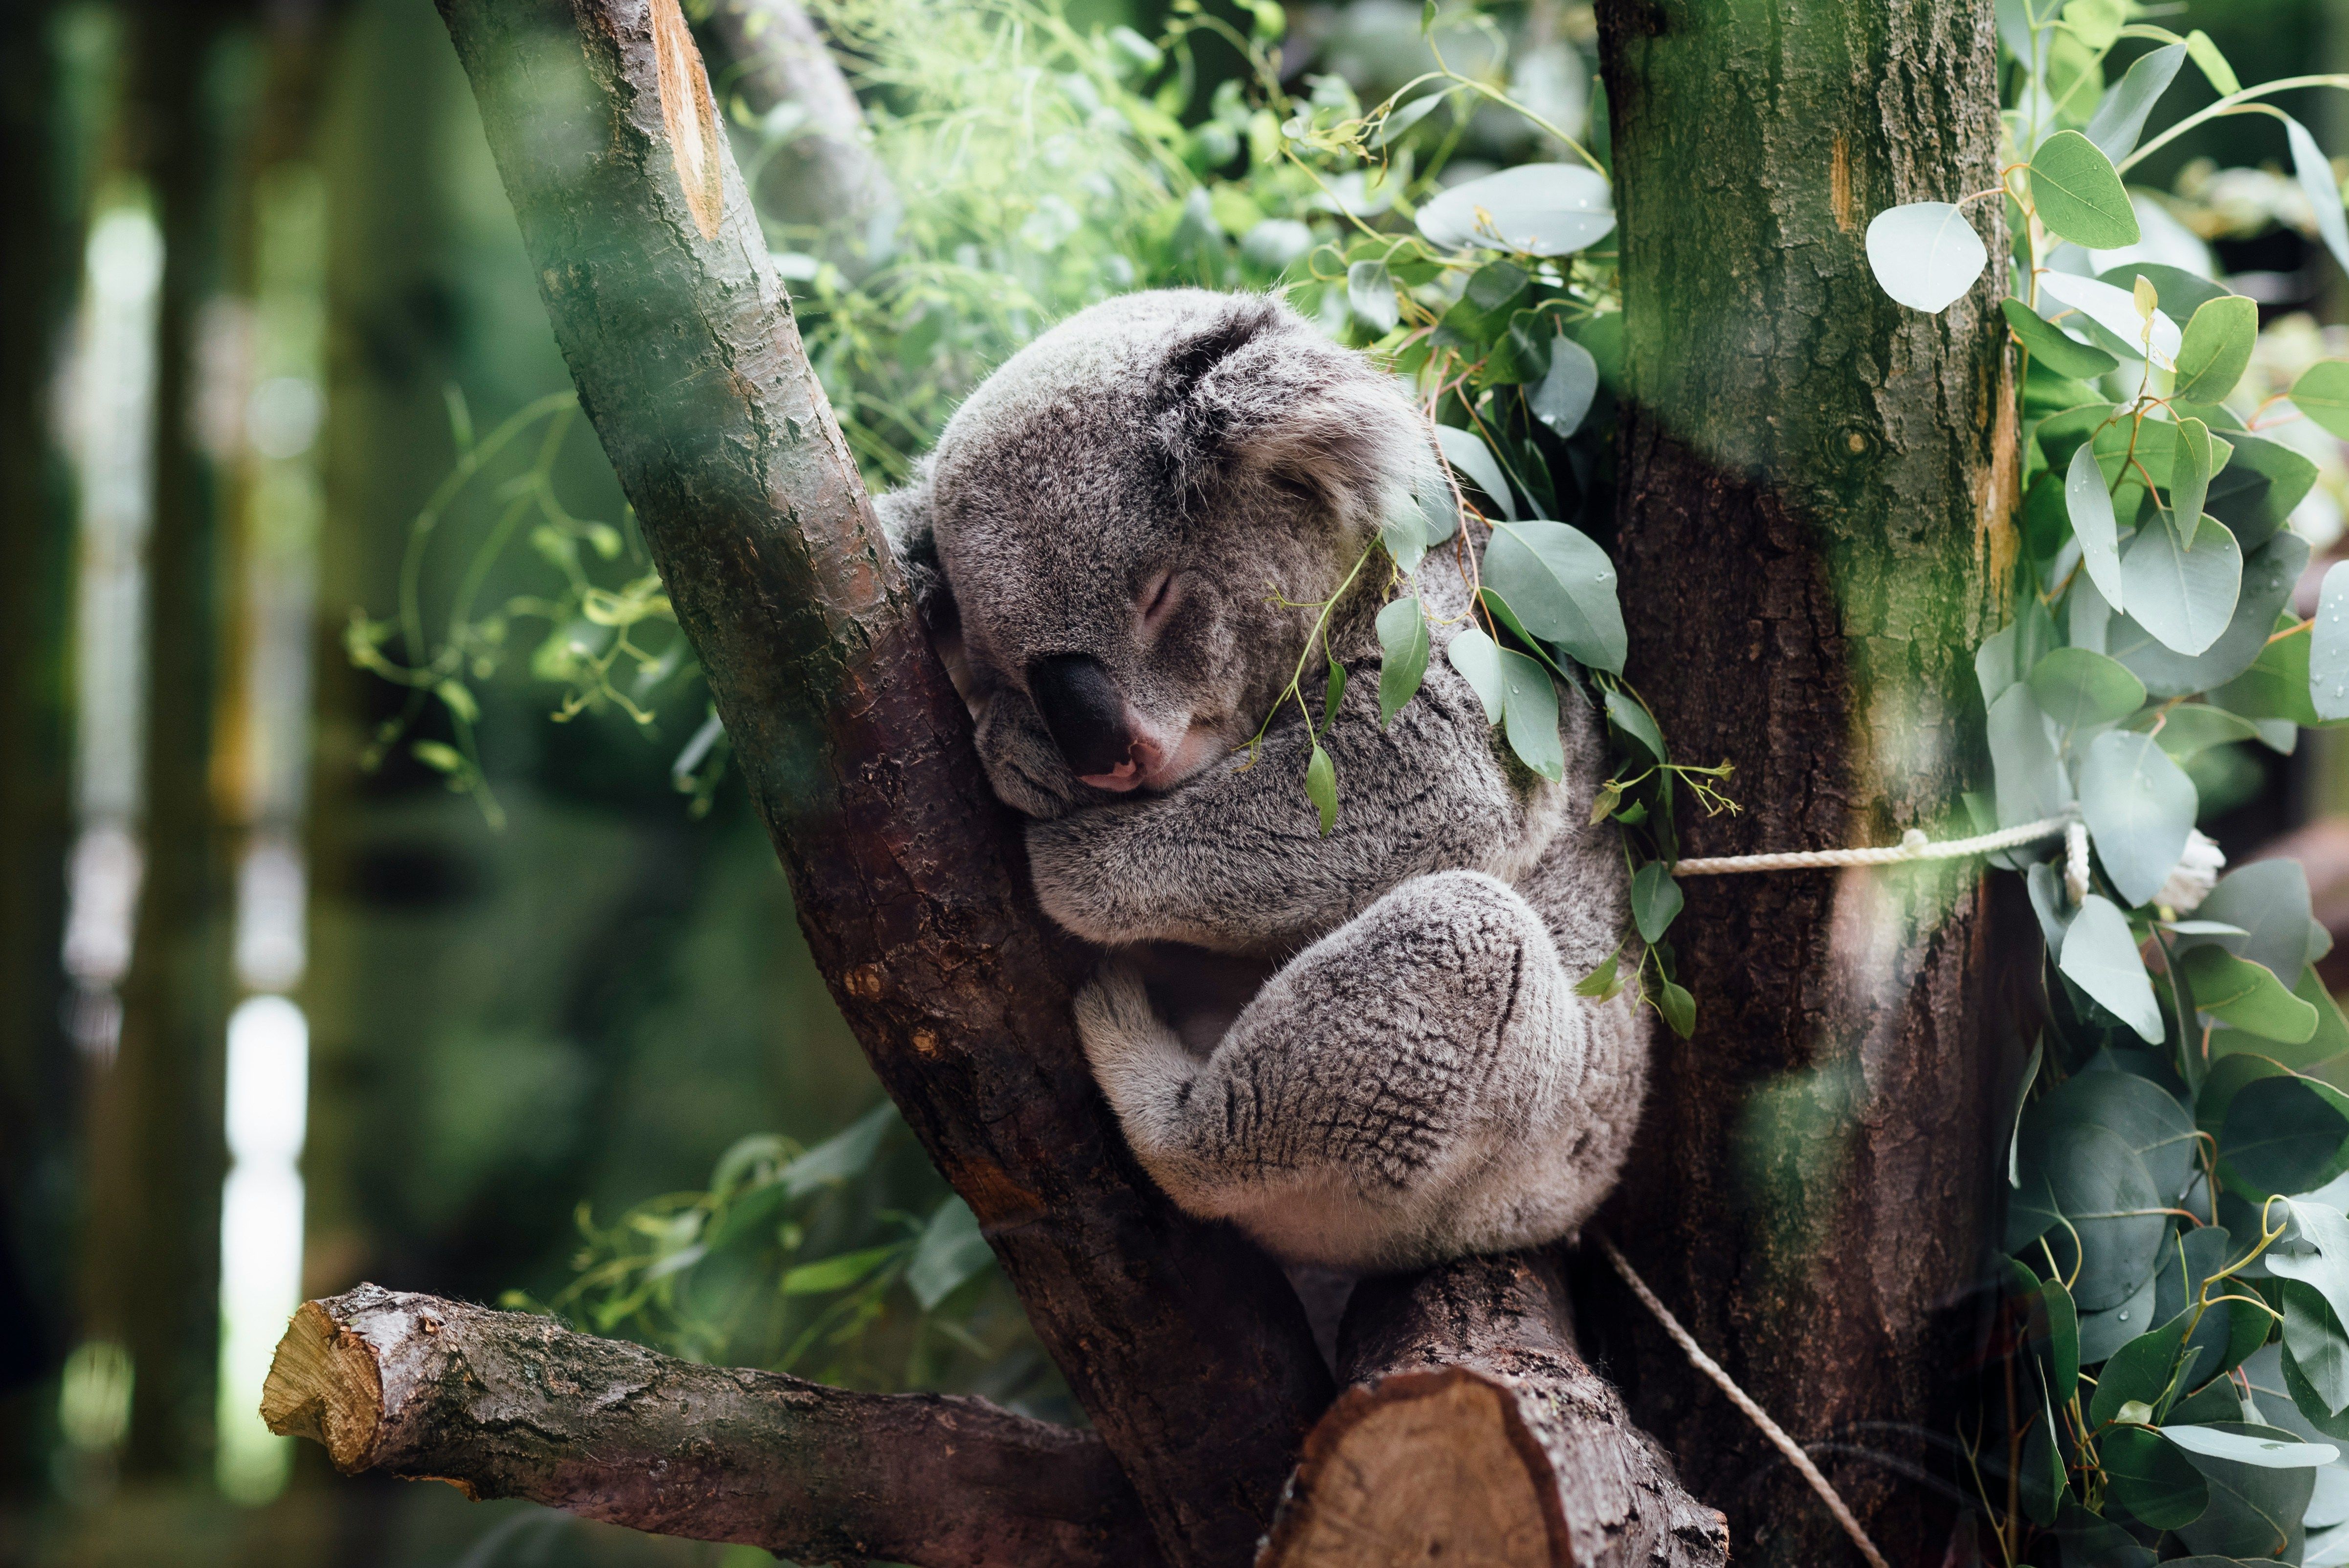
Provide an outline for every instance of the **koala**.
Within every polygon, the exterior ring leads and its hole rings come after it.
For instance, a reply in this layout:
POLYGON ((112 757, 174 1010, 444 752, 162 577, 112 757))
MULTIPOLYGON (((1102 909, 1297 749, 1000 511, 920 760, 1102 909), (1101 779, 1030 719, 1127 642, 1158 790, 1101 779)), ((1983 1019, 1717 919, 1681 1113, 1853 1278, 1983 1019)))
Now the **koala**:
MULTIPOLYGON (((1360 1274, 1542 1243, 1573 1233, 1613 1185, 1633 1134, 1646 1084, 1648 1033, 1633 997, 1587 998, 1573 986, 1615 948, 1626 925, 1627 872, 1614 830, 1586 821, 1605 758, 1587 702, 1561 694, 1567 777, 1552 784, 1518 763, 1442 649, 1468 622, 1470 593, 1461 545, 1438 545, 1416 573, 1436 646, 1419 695, 1381 727, 1375 617, 1394 573, 1371 543, 1390 508, 1448 491, 1427 429, 1402 385, 1269 297, 1174 289, 1121 296, 1071 316, 1010 358, 962 404, 911 485, 880 499, 881 516, 975 725, 980 758, 997 795, 1023 815, 1035 892, 1049 917, 1102 953, 1075 1014, 1092 1071, 1142 1165, 1186 1212, 1232 1222, 1286 1264, 1360 1274), (1295 700, 1275 713, 1325 601, 1330 650, 1349 678, 1321 744, 1334 763, 1340 804, 1326 838, 1302 783, 1314 739, 1295 700)), ((1318 674, 1306 688, 1318 724, 1324 693, 1318 674)))

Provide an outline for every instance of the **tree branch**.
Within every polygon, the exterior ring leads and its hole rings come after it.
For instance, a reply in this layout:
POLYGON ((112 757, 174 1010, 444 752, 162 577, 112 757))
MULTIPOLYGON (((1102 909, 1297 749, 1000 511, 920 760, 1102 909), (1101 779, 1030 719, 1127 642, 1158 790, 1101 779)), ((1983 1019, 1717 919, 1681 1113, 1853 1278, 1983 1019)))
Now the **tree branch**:
POLYGON ((691 1539, 745 1543, 812 1563, 895 1560, 927 1568, 1123 1568, 1159 1562, 1130 1487, 1098 1438, 1012 1414, 980 1400, 941 1396, 856 1394, 767 1372, 715 1368, 570 1332, 549 1319, 365 1286, 300 1309, 275 1357, 262 1407, 271 1430, 320 1440, 344 1474, 378 1468, 407 1478, 446 1480, 473 1499, 520 1497, 605 1522, 691 1539))
POLYGON ((976 1212, 1034 1326, 1132 1482, 1171 1562, 1227 1568, 1251 1553, 1303 1434, 1331 1389, 1297 1302, 1274 1265, 1227 1231, 1192 1222, 1151 1188, 1129 1157, 1088 1072, 1071 1022, 1069 982, 1080 961, 1034 909, 1017 833, 978 765, 966 714, 928 645, 834 420, 809 367, 676 0, 438 0, 475 94, 556 335, 732 738, 750 793, 784 863, 813 955, 876 1072, 941 1171, 976 1212))
POLYGON ((732 66, 720 77, 754 114, 764 116, 787 104, 800 110, 800 122, 757 171, 755 188, 765 213, 786 225, 823 232, 827 254, 844 270, 857 275, 877 263, 890 247, 901 206, 893 180, 868 141, 862 108, 821 32, 796 0, 716 0, 709 24, 732 66))
POLYGON ((1575 1353, 1564 1284, 1549 1254, 1531 1253, 1462 1260, 1420 1274, 1367 1281, 1357 1289, 1340 1332, 1340 1368, 1350 1387, 1308 1438, 1298 1472, 1258 1568, 1403 1568, 1436 1561, 1595 1568, 1720 1568, 1728 1554, 1723 1517, 1683 1492, 1661 1450, 1631 1425, 1619 1395, 1575 1353))

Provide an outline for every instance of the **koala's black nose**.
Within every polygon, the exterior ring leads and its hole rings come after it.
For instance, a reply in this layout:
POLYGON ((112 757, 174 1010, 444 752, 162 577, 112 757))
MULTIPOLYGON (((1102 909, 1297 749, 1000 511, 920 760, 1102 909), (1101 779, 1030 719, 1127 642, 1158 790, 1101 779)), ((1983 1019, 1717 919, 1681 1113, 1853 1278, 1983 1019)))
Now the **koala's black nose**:
POLYGON ((1038 656, 1029 667, 1030 692, 1052 739, 1074 774, 1081 778, 1109 774, 1130 759, 1133 740, 1126 727, 1123 697, 1101 662, 1082 653, 1038 656))

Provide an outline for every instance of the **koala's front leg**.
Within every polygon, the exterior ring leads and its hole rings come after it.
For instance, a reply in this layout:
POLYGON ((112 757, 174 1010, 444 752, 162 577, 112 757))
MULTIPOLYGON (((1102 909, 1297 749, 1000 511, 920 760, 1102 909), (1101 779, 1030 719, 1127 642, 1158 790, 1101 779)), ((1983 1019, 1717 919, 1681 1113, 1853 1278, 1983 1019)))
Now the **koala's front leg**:
POLYGON ((1301 723, 1277 727, 1247 770, 1220 762, 1170 794, 1100 806, 1029 825, 1028 842, 1035 886, 1047 913, 1073 933, 1104 946, 1167 940, 1232 953, 1278 952, 1316 938, 1410 876, 1450 868, 1494 869, 1522 847, 1529 807, 1527 784, 1504 771, 1482 708, 1464 680, 1441 665, 1431 667, 1423 691, 1382 730, 1376 722, 1376 669, 1355 671, 1342 711, 1322 741, 1335 766, 1340 804, 1336 827, 1326 839, 1302 783, 1311 740, 1301 723))
POLYGON ((1236 1222, 1285 1261, 1352 1269, 1402 1267, 1473 1252, 1539 1244, 1576 1229, 1611 1185, 1631 1138, 1645 1082, 1644 1026, 1628 995, 1604 1003, 1575 995, 1545 924, 1514 891, 1484 874, 1454 872, 1412 879, 1299 955, 1267 985, 1203 1062, 1154 1013, 1137 977, 1114 964, 1079 998, 1076 1016, 1092 1068, 1138 1158, 1184 1209, 1236 1222))

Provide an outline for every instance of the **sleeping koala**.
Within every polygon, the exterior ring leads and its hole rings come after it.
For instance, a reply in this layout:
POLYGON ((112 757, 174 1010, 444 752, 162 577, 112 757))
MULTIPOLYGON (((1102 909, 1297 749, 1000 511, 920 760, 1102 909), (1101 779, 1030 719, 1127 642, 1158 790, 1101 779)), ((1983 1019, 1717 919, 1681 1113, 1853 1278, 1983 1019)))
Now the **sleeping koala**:
POLYGON ((1454 550, 1439 546, 1418 573, 1438 646, 1420 695, 1381 728, 1374 616, 1388 590, 1388 558, 1372 554, 1332 614, 1329 644, 1350 678, 1323 746, 1335 763, 1340 809, 1327 838, 1301 786, 1311 738, 1293 700, 1275 718, 1252 765, 1245 748, 1290 679, 1317 614, 1373 539, 1386 509, 1444 485, 1426 431, 1401 385, 1268 297, 1176 290, 1127 295, 1081 312, 1012 357, 961 406, 916 483, 881 500, 882 514, 976 725, 980 757, 999 798, 1026 815, 1035 890, 1052 919, 1105 951, 1076 1017, 1094 1072, 1141 1162, 1184 1209, 1232 1221, 1288 1263, 1368 1272, 1539 1243, 1574 1232, 1611 1187, 1632 1136, 1647 1078, 1645 1021, 1629 995, 1600 1003, 1572 989, 1613 948, 1625 923, 1626 872, 1612 830, 1585 825, 1602 754, 1585 703, 1562 700, 1568 774, 1555 786, 1517 764, 1440 647, 1465 623, 1469 594, 1454 550))

